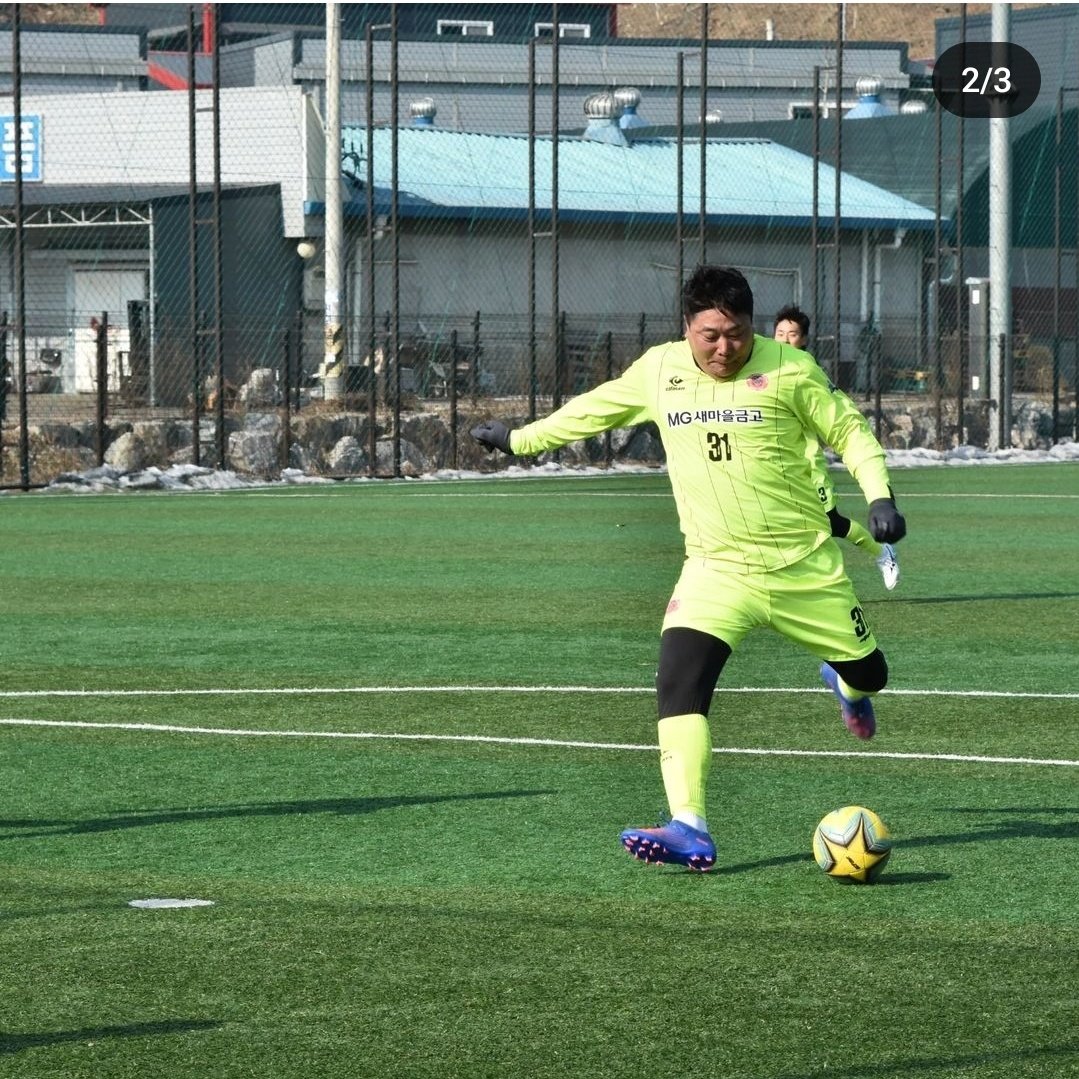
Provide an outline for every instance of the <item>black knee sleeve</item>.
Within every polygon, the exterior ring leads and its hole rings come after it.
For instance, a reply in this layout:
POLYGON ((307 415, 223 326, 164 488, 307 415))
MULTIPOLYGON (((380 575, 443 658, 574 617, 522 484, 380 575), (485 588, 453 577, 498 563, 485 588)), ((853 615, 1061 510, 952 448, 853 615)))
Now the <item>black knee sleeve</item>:
POLYGON ((707 715, 716 683, 724 665, 732 649, 721 639, 693 629, 674 627, 662 633, 659 663, 656 679, 659 715, 660 719, 676 715, 699 714, 707 715))
POLYGON ((879 648, 869 655, 860 659, 851 661, 828 661, 830 666, 837 671, 844 681, 854 689, 864 693, 877 693, 886 686, 888 678, 888 667, 884 656, 879 648))

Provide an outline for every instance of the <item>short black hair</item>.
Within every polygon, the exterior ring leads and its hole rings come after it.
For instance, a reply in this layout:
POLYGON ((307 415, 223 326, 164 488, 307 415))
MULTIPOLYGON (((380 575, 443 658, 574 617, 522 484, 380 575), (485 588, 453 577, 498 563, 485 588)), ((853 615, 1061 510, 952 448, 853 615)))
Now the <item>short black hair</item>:
POLYGON ((733 317, 747 315, 752 321, 753 313, 753 294, 747 280, 740 271, 732 267, 723 267, 703 264, 697 266, 682 287, 682 304, 685 321, 689 322, 701 311, 717 309, 733 317))
POLYGON ((774 324, 774 329, 780 322, 789 321, 793 322, 799 326, 804 336, 808 337, 810 325, 810 317, 796 305, 787 305, 779 310, 775 315, 774 324))

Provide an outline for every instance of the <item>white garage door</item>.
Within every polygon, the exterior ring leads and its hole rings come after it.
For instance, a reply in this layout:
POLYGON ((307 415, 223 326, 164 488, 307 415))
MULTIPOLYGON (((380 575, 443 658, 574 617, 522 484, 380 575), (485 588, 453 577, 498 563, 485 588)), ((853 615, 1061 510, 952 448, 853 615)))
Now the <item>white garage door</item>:
POLYGON ((142 300, 148 296, 148 269, 134 266, 72 269, 73 290, 72 351, 75 358, 74 373, 74 392, 94 392, 96 385, 96 324, 104 311, 108 313, 108 392, 118 392, 129 349, 129 337, 127 327, 127 304, 129 300, 142 300))

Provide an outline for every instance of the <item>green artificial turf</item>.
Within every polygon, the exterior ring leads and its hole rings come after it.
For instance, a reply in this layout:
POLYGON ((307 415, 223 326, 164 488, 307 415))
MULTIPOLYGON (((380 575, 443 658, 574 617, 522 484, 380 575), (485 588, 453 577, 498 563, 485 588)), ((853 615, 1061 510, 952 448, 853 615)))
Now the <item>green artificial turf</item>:
MULTIPOLYGON (((30 1079, 461 1077, 727 1077, 731 1079, 1055 1079, 1079 1074, 1076 882, 1079 878, 1079 666, 1074 613, 1079 592, 1079 466, 901 470, 893 476, 909 524, 899 588, 888 594, 869 558, 849 546, 844 557, 893 672, 872 744, 852 741, 816 680, 816 662, 773 634, 753 635, 730 661, 713 708, 714 760, 708 812, 719 847, 718 870, 705 877, 637 864, 618 845, 618 830, 663 816, 651 685, 660 615, 679 568, 680 542, 664 476, 363 485, 219 494, 2 497, 0 507, 2 669, 0 673, 0 917, 4 930, 0 1075, 30 1079), (811 858, 811 830, 827 811, 850 802, 872 806, 892 828, 896 850, 878 885, 841 888, 811 858), (196 896, 213 907, 140 911, 129 900, 196 896)), ((848 484, 842 508, 865 513, 848 484)))

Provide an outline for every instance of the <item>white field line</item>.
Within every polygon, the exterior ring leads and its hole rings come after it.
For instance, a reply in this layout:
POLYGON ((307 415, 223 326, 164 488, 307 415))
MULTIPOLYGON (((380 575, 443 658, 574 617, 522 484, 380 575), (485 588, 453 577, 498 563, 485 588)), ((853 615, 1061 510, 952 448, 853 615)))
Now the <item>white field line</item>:
MULTIPOLYGON (((409 497, 420 498, 526 498, 531 499, 548 497, 567 498, 634 498, 672 499, 670 492, 598 491, 526 491, 509 492, 476 490, 466 491, 417 490, 413 488, 409 497)), ((978 499, 997 499, 1011 501, 1020 499, 1079 500, 1079 494, 1022 493, 1008 494, 986 493, 906 492, 899 497, 900 503, 919 498, 978 499)), ((251 498, 316 498, 331 495, 331 488, 324 491, 291 492, 275 490, 254 490, 246 495, 251 498)), ((838 493, 855 496, 861 493, 855 488, 837 488, 838 493)), ((212 494, 244 493, 241 489, 214 492, 199 491, 191 493, 212 494)), ((379 489, 372 487, 356 487, 374 495, 379 489)), ((86 497, 80 494, 72 497, 86 497)))
MULTIPOLYGON (((326 687, 198 688, 107 690, 0 690, 0 698, 72 698, 220 696, 402 694, 444 693, 587 694, 622 694, 637 695, 654 693, 654 687, 601 687, 577 685, 436 685, 396 686, 377 686, 326 687)), ((886 689, 882 696, 1079 700, 1079 692, 1023 692, 976 690, 886 689)), ((715 693, 734 694, 830 694, 830 690, 818 687, 717 687, 715 693)))
MULTIPOLYGON (((625 751, 658 751, 658 745, 594 742, 505 736, 416 734, 381 732, 354 732, 212 728, 150 723, 104 723, 16 718, 0 718, 0 725, 45 727, 244 737, 260 737, 472 743, 541 747, 625 751)), ((716 747, 711 751, 717 755, 727 755, 918 760, 970 763, 1079 767, 1079 760, 954 754, 776 749, 729 747, 716 747)))

